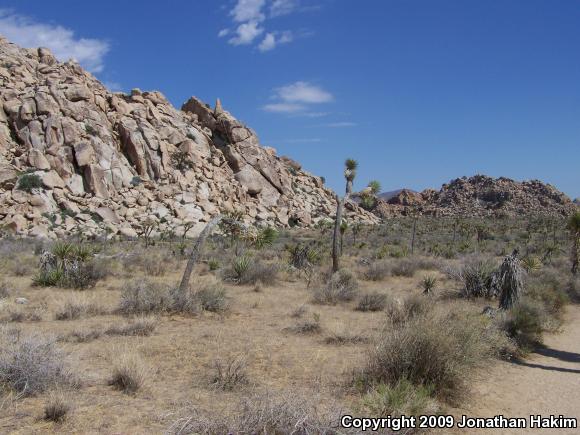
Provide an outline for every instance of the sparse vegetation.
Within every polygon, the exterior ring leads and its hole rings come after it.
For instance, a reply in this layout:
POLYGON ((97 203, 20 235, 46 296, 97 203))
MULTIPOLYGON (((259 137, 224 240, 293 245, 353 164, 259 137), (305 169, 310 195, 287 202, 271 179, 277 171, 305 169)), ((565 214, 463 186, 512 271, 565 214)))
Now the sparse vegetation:
POLYGON ((22 175, 18 178, 17 189, 30 193, 31 193, 33 189, 39 189, 43 187, 42 179, 36 174, 27 173, 22 175))

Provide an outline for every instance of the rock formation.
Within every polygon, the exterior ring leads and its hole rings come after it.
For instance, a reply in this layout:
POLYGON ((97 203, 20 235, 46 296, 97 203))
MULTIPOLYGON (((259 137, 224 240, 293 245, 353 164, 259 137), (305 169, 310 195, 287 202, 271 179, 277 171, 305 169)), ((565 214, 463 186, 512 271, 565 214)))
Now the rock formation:
MULTIPOLYGON (((224 110, 219 99, 214 110, 193 96, 177 111, 160 92, 145 92, 135 89, 128 95, 110 92, 97 80, 74 62, 59 63, 46 48, 22 49, 0 37, 0 209, 0 227, 15 234, 39 237, 64 237, 77 231, 91 237, 105 232, 112 235, 135 236, 143 229, 143 221, 154 220, 158 232, 171 231, 183 233, 185 226, 194 226, 187 235, 196 235, 212 216, 225 212, 239 212, 248 224, 290 226, 308 226, 333 215, 335 208, 334 193, 323 185, 321 178, 309 174, 291 159, 277 156, 275 149, 262 147, 255 133, 224 110), (32 178, 32 188, 22 189, 22 177, 32 178)), ((347 217, 354 222, 377 223, 377 217, 350 202, 347 217)))
POLYGON ((554 216, 567 216, 575 210, 576 206, 567 196, 549 184, 545 184, 537 180, 518 182, 505 177, 495 178, 482 175, 477 175, 472 177, 462 177, 443 185, 439 191, 427 189, 419 193, 403 189, 386 201, 380 199, 374 211, 378 216, 387 217, 415 213, 434 216, 456 216, 473 217, 539 215, 554 216))

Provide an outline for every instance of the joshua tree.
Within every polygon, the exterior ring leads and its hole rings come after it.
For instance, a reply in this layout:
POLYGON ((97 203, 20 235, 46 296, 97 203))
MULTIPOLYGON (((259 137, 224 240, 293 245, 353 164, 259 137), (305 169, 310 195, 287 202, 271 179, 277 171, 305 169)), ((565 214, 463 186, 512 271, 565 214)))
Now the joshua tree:
POLYGON ((353 181, 356 175, 356 171, 358 164, 354 159, 347 159, 345 162, 345 169, 344 174, 346 181, 346 190, 345 195, 342 199, 336 194, 337 208, 334 227, 332 258, 333 260, 332 271, 336 273, 339 269, 339 258, 341 254, 340 247, 340 232, 342 221, 342 216, 345 202, 348 200, 352 192, 353 181))
POLYGON ((374 208, 377 202, 376 195, 380 192, 381 188, 380 184, 377 180, 373 180, 368 183, 367 188, 363 190, 360 194, 360 198, 361 200, 360 205, 363 209, 370 210, 374 208))
POLYGON ((503 310, 511 309, 519 299, 523 290, 523 279, 524 271, 518 258, 518 251, 516 248, 511 255, 506 256, 499 270, 499 285, 501 290, 499 308, 503 310))
POLYGON ((572 268, 571 267, 572 274, 576 275, 578 272, 580 256, 580 211, 577 211, 570 217, 568 222, 567 227, 570 232, 572 240, 572 250, 571 254, 572 268))
POLYGON ((381 188, 380 182, 376 180, 373 180, 368 183, 368 186, 371 190, 372 194, 376 196, 379 192, 380 192, 381 188))

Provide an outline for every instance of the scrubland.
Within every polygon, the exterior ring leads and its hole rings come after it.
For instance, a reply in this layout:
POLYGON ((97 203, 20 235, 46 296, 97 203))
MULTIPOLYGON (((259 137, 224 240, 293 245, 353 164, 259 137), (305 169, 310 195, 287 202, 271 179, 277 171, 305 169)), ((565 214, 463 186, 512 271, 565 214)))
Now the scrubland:
POLYGON ((413 218, 397 218, 379 226, 343 228, 341 271, 330 274, 331 228, 321 223, 316 229, 262 230, 257 238, 218 232, 209 239, 186 293, 176 291, 193 242, 169 236, 146 241, 74 240, 49 242, 5 238, 0 241, 0 432, 5 433, 309 433, 348 433, 337 424, 344 413, 363 416, 436 413, 474 401, 471 387, 498 359, 519 360, 541 344, 543 332, 560 330, 566 304, 577 301, 580 285, 570 272, 570 243, 563 219, 473 220, 418 218, 413 238, 413 218), (494 271, 516 247, 525 273, 523 296, 511 310, 498 310, 498 290, 494 285, 494 271))

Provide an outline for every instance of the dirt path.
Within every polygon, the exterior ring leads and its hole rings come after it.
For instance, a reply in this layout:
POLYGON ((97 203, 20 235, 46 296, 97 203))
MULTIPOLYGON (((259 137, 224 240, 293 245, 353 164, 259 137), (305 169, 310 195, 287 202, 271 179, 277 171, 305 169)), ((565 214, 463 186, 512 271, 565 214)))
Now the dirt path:
MULTIPOLYGON (((472 417, 491 417, 502 414, 506 417, 523 417, 529 420, 529 416, 539 414, 547 417, 551 414, 580 419, 580 306, 575 305, 568 307, 563 331, 558 334, 552 334, 545 337, 545 348, 529 356, 523 363, 500 363, 492 370, 492 374, 479 382, 474 391, 474 402, 470 404, 468 409, 460 411, 472 417)), ((477 429, 463 429, 464 433, 539 434, 580 434, 580 427, 576 429, 497 429, 493 431, 477 429)))

